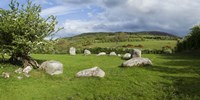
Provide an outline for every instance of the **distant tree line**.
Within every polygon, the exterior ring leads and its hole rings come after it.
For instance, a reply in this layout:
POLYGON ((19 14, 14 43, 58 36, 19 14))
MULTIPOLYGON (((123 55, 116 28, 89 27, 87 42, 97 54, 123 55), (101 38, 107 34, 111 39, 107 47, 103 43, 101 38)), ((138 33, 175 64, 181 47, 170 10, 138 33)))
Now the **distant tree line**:
POLYGON ((95 33, 91 34, 93 33, 88 34, 90 33, 83 34, 73 37, 67 39, 67 40, 72 41, 78 43, 79 43, 79 42, 83 44, 83 46, 93 45, 91 44, 93 43, 101 43, 114 42, 118 43, 119 42, 128 42, 143 41, 151 39, 158 40, 176 40, 180 39, 179 37, 175 37, 166 35, 158 35, 142 34, 132 34, 125 32, 120 32, 122 33, 118 32, 120 33, 112 33, 114 34, 108 33, 95 33))

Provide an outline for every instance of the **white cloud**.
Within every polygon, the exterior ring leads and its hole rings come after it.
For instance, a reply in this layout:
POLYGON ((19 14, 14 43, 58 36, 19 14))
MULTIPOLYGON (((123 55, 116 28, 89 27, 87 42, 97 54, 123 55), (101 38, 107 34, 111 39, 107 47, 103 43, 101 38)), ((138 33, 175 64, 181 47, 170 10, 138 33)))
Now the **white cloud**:
POLYGON ((54 5, 53 4, 53 3, 49 1, 45 0, 36 0, 34 1, 33 2, 33 3, 40 4, 54 5))
MULTIPOLYGON (((89 20, 78 20, 80 19, 72 20, 67 20, 62 24, 65 28, 65 32, 69 34, 77 34, 85 32, 100 31, 134 31, 157 30, 169 32, 170 32, 181 35, 185 35, 191 27, 195 24, 200 21, 200 12, 199 14, 200 8, 200 1, 198 0, 167 0, 163 1, 159 0, 94 0, 87 0, 87 3, 83 0, 75 3, 71 0, 62 0, 66 2, 65 5, 68 6, 72 5, 78 7, 75 9, 80 9, 86 6, 91 5, 100 7, 105 10, 104 11, 97 14, 93 14, 93 12, 86 13, 92 18, 89 20)), ((62 12, 63 13, 62 9, 58 12, 62 12)), ((55 10, 56 14, 58 11, 55 10)), ((53 9, 53 11, 51 13, 55 11, 53 9)))
POLYGON ((94 31, 93 28, 98 22, 94 21, 91 21, 87 22, 89 21, 77 20, 66 20, 64 24, 66 34, 67 33, 72 33, 70 34, 76 33, 89 32, 94 31))
POLYGON ((76 12, 78 9, 76 8, 70 8, 62 5, 60 6, 56 6, 42 10, 41 15, 44 16, 54 15, 59 16, 68 14, 76 12))

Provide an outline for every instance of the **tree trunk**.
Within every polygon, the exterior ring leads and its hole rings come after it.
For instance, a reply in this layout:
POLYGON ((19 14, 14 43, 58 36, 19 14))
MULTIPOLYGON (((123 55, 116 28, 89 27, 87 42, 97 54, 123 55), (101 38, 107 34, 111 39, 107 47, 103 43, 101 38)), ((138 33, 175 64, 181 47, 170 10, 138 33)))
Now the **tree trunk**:
POLYGON ((38 61, 36 61, 29 56, 25 55, 19 55, 13 54, 9 60, 9 62, 15 65, 24 66, 22 67, 32 66, 34 68, 39 68, 39 64, 36 62, 38 61))

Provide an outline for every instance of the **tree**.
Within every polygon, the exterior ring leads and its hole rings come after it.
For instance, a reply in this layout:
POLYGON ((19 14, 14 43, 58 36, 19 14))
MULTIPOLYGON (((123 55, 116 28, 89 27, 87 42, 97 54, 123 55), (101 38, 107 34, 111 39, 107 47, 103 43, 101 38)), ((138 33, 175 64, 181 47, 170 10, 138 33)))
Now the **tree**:
POLYGON ((121 33, 116 33, 114 37, 114 39, 116 43, 121 42, 127 41, 129 37, 128 37, 127 33, 119 32, 121 33))
POLYGON ((39 47, 43 46, 47 42, 43 39, 46 37, 51 36, 56 32, 60 30, 61 29, 55 30, 55 25, 57 24, 56 17, 52 15, 46 18, 42 18, 40 14, 41 10, 41 6, 40 5, 32 4, 32 2, 28 0, 26 5, 24 4, 20 5, 16 0, 12 0, 9 5, 10 9, 8 10, 0 8, 0 35, 1 53, 6 53, 10 55, 11 56, 9 60, 11 63, 16 64, 22 64, 25 66, 33 66, 34 68, 38 68, 38 65, 36 61, 32 59, 29 55, 30 54, 32 50, 36 49, 39 47))
POLYGON ((200 49, 200 25, 197 25, 192 28, 190 33, 186 36, 184 38, 182 41, 178 41, 176 49, 178 50, 176 51, 191 50, 195 50, 200 49))
POLYGON ((82 42, 81 40, 82 46, 87 46, 92 45, 92 39, 90 38, 89 40, 89 37, 82 37, 82 42))

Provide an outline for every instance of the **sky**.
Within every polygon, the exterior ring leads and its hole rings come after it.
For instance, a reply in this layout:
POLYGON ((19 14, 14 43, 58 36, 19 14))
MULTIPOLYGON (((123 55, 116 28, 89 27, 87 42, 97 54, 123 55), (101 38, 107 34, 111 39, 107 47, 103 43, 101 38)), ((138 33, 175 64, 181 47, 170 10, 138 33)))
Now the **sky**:
MULTIPOLYGON (((87 32, 115 32, 124 31, 128 32, 145 31, 159 31, 168 32, 180 36, 185 36, 190 30, 194 25, 198 25, 200 22, 200 0, 32 0, 33 3, 40 4, 42 7, 41 17, 46 17, 50 15, 56 15, 59 23, 56 27, 64 27, 64 29, 55 34, 54 37, 58 38, 61 37, 67 37, 87 32)), ((11 0, 0 0, 0 8, 9 9, 8 5, 11 0)), ((26 0, 16 0, 21 4, 26 3, 26 0)))

